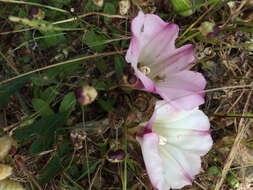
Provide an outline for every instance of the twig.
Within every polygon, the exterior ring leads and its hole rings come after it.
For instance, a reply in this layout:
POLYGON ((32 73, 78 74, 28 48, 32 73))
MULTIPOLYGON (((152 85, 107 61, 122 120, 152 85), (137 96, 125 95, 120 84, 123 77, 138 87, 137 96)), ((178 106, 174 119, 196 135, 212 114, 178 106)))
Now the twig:
MULTIPOLYGON (((224 167, 222 171, 222 176, 220 180, 216 183, 215 190, 220 190, 220 188, 222 185, 228 172, 235 157, 238 152, 238 149, 240 145, 240 143, 247 129, 250 125, 252 120, 249 120, 248 124, 247 125, 243 125, 245 118, 241 118, 239 123, 239 127, 238 131, 239 131, 236 137, 232 148, 229 154, 224 167)), ((247 111, 250 99, 252 94, 252 90, 251 90, 247 98, 247 100, 243 110, 243 114, 245 114, 247 111)))
POLYGON ((114 18, 127 19, 131 18, 129 16, 115 15, 108 14, 99 12, 91 12, 87 13, 80 15, 79 16, 68 19, 63 20, 52 23, 55 24, 59 24, 69 22, 74 21, 78 19, 93 15, 106 16, 104 17, 114 18))
POLYGON ((17 155, 14 157, 14 158, 19 167, 24 171, 24 173, 28 175, 31 179, 35 185, 39 190, 43 190, 35 178, 24 165, 21 156, 17 155))
MULTIPOLYGON (((78 19, 93 15, 106 16, 104 17, 115 18, 123 19, 127 19, 131 18, 129 16, 115 15, 108 14, 99 12, 91 12, 87 13, 80 15, 79 16, 67 19, 54 22, 51 24, 55 25, 68 22, 74 21, 78 19)), ((25 28, 27 29, 22 29, 14 31, 1 32, 0 35, 6 35, 8 34, 22 32, 31 30, 34 28, 25 28)))
POLYGON ((104 160, 103 160, 99 167, 97 169, 92 180, 88 190, 91 190, 96 178, 98 174, 98 173, 101 169, 104 164, 104 160))
POLYGON ((10 62, 4 54, 0 51, 0 54, 2 57, 6 62, 9 67, 17 74, 19 74, 19 73, 15 66, 10 62))
POLYGON ((80 188, 82 190, 86 190, 76 182, 68 175, 64 172, 63 171, 63 175, 71 182, 77 186, 79 187, 77 188, 80 188))
POLYGON ((240 11, 247 2, 247 0, 243 0, 242 2, 241 0, 241 3, 239 7, 233 12, 231 14, 229 17, 221 27, 220 25, 220 28, 221 30, 225 28, 232 19, 233 21, 233 18, 237 16, 240 12, 240 11))
POLYGON ((26 76, 37 72, 46 70, 52 68, 56 67, 70 63, 78 61, 90 59, 98 57, 113 55, 118 54, 124 53, 128 50, 121 50, 117 51, 109 52, 98 53, 98 54, 96 53, 92 55, 86 56, 79 58, 74 59, 65 61, 58 63, 47 66, 34 70, 27 72, 11 78, 0 82, 0 85, 4 84, 13 80, 26 76))
POLYGON ((177 41, 183 38, 187 32, 188 33, 203 17, 204 17, 213 9, 216 4, 217 3, 214 4, 205 12, 193 23, 186 29, 184 33, 180 36, 179 37, 177 40, 177 41))

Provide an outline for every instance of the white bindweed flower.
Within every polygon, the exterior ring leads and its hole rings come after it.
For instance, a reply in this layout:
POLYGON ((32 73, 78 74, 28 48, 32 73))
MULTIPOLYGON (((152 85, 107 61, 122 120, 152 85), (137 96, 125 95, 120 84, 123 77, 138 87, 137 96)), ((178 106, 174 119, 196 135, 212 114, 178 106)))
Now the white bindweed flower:
POLYGON ((152 184, 156 189, 163 190, 167 190, 171 188, 181 188, 186 185, 191 185, 194 178, 200 171, 201 165, 201 161, 200 157, 206 154, 210 149, 212 145, 212 139, 209 130, 210 124, 207 116, 197 108, 187 111, 181 111, 177 110, 169 104, 166 104, 165 101, 158 101, 152 117, 146 126, 143 134, 136 137, 141 146, 146 169, 152 184))

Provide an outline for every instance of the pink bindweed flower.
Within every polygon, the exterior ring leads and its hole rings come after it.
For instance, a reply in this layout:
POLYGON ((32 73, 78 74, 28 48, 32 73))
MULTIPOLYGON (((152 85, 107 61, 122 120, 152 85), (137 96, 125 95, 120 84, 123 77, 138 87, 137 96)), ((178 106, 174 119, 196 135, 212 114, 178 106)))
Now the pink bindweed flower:
POLYGON ((185 111, 179 111, 164 101, 158 101, 156 104, 155 110, 143 133, 136 136, 141 146, 146 169, 152 184, 157 190, 168 190, 171 188, 181 188, 186 185, 191 185, 195 175, 200 172, 201 164, 200 156, 204 155, 208 152, 212 145, 212 139, 209 130, 210 124, 207 116, 197 108, 185 111))
POLYGON ((187 68, 194 60, 194 49, 192 45, 185 45, 177 49, 175 47, 175 41, 178 35, 179 28, 176 24, 165 22, 159 17, 153 14, 145 14, 140 11, 137 17, 133 19, 131 25, 132 37, 129 48, 126 55, 126 61, 131 64, 135 72, 141 83, 136 84, 133 88, 147 91, 159 94, 164 100, 180 108, 187 109, 191 109, 204 103, 203 93, 197 93, 205 88, 206 82, 204 78, 200 73, 187 70, 187 68))

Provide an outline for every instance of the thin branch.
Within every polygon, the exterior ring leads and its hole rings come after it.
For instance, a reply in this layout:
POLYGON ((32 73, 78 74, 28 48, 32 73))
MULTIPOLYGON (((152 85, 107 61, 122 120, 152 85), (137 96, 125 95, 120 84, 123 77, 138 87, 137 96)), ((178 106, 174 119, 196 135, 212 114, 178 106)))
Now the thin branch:
POLYGON ((74 59, 69 60, 54 64, 47 66, 34 70, 27 72, 11 78, 0 82, 0 85, 4 84, 11 81, 28 75, 38 72, 43 71, 48 69, 53 68, 70 63, 79 61, 84 60, 90 59, 98 57, 107 56, 112 55, 125 53, 128 50, 120 50, 118 51, 106 52, 100 53, 96 53, 92 55, 87 56, 74 59))
MULTIPOLYGON (((246 131, 250 125, 252 121, 253 120, 249 120, 248 124, 247 125, 245 124, 244 126, 245 118, 241 118, 239 124, 238 131, 239 131, 236 137, 232 148, 229 154, 224 167, 222 171, 222 176, 220 180, 216 183, 215 190, 220 190, 221 187, 225 179, 233 161, 235 157, 238 152, 238 149, 242 139, 246 131)), ((252 94, 252 90, 251 90, 247 98, 247 100, 243 110, 243 114, 245 114, 247 111, 250 99, 252 94)))
POLYGON ((43 190, 41 186, 39 184, 35 178, 24 165, 21 156, 17 155, 14 157, 14 158, 16 162, 23 172, 28 175, 33 182, 36 187, 40 190, 43 190))

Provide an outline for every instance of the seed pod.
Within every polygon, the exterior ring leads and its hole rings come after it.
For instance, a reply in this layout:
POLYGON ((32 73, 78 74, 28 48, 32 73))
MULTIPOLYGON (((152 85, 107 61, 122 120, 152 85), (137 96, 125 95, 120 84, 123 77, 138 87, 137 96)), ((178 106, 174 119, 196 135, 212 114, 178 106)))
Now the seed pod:
POLYGON ((116 163, 122 162, 125 158, 126 155, 125 154, 124 150, 120 149, 119 149, 115 151, 111 150, 107 153, 107 159, 109 162, 116 163))
POLYGON ((28 17, 31 21, 33 19, 43 20, 45 16, 45 12, 39 8, 38 7, 34 7, 34 6, 30 8, 29 12, 28 16, 29 15, 28 17))
POLYGON ((213 23, 207 21, 202 23, 201 24, 199 28, 199 30, 203 36, 204 36, 208 39, 211 39, 215 37, 219 34, 219 28, 213 23))
POLYGON ((23 188, 23 187, 20 183, 10 180, 7 179, 5 180, 0 181, 0 190, 25 190, 25 188, 23 188))
POLYGON ((8 177, 12 174, 12 167, 4 164, 0 164, 0 180, 2 180, 8 177))
POLYGON ((8 154, 12 147, 16 147, 17 145, 16 143, 11 137, 7 136, 2 136, 4 137, 0 137, 0 161, 4 159, 4 157, 8 154))
POLYGON ((122 15, 126 15, 131 5, 129 0, 122 0, 120 1, 119 2, 119 6, 121 16, 122 15))
POLYGON ((92 0, 94 4, 100 7, 102 7, 104 2, 103 0, 92 0))
POLYGON ((85 105, 89 104, 93 102, 97 96, 97 92, 95 88, 90 86, 83 86, 78 88, 77 88, 75 93, 76 95, 77 100, 80 104, 85 105))
POLYGON ((189 16, 193 14, 194 12, 193 5, 193 1, 189 0, 171 0, 172 5, 175 12, 180 15, 183 16, 189 16))

